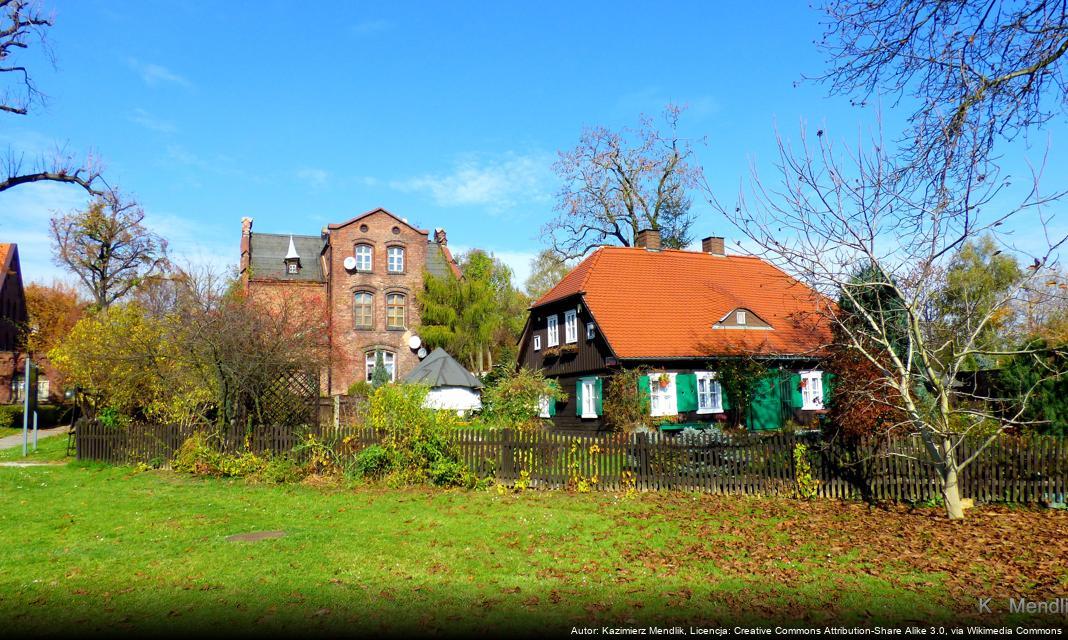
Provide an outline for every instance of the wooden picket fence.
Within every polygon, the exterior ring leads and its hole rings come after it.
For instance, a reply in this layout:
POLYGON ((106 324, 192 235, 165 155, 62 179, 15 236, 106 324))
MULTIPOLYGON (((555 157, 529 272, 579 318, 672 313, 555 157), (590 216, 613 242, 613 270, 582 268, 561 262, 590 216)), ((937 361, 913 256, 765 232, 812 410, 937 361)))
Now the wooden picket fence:
MULTIPOLYGON (((456 429, 453 439, 462 460, 473 472, 509 485, 521 481, 534 488, 651 491, 670 490, 753 495, 793 495, 797 493, 796 446, 805 445, 817 496, 829 498, 923 502, 940 498, 940 483, 936 470, 924 460, 923 443, 915 436, 851 449, 819 441, 818 437, 785 433, 733 436, 684 437, 666 434, 637 434, 538 432, 456 429)), ((979 501, 1042 504, 1064 503, 1068 487, 1068 438, 1003 436, 983 451, 960 475, 961 496, 979 501)), ((119 463, 146 462, 166 464, 191 430, 153 425, 134 425, 120 430, 95 424, 81 426, 76 433, 78 459, 119 463)), ((295 455, 293 450, 309 432, 327 442, 348 438, 350 450, 380 442, 380 435, 369 429, 315 427, 310 431, 269 425, 247 432, 235 429, 216 434, 223 450, 295 455)), ((960 453, 964 458, 974 452, 975 443, 963 443, 960 453)))

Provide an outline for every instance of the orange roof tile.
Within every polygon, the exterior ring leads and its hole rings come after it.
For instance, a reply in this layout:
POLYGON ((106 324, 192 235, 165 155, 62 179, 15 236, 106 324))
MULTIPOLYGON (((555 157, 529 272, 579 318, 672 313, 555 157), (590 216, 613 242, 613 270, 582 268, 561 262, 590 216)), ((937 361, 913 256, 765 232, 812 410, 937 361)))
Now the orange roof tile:
POLYGON ((829 327, 816 313, 820 298, 815 292, 766 261, 751 256, 721 256, 682 250, 651 251, 638 248, 604 247, 596 250, 532 306, 536 307, 580 293, 602 332, 619 358, 677 358, 756 352, 781 355, 815 355, 830 339, 829 327), (728 314, 740 308, 749 310, 771 325, 773 330, 712 328, 728 314))

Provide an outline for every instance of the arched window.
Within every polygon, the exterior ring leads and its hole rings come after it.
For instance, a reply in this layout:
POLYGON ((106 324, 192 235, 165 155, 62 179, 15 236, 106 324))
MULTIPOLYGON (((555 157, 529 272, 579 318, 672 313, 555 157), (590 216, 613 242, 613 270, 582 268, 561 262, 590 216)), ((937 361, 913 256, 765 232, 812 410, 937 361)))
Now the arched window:
POLYGON ((389 374, 390 381, 396 381, 395 353, 387 351, 370 351, 365 354, 366 381, 371 383, 373 376, 377 359, 377 354, 381 353, 383 361, 383 365, 389 374))
POLYGON ((371 245, 363 244, 355 245, 354 254, 356 262, 356 271, 368 272, 372 271, 373 257, 373 249, 371 245))
POLYGON ((395 293, 387 294, 386 310, 387 318, 387 329, 404 329, 406 325, 406 298, 403 294, 395 293))
POLYGON ((387 268, 389 273, 404 273, 404 267, 405 251, 403 247, 395 246, 387 248, 387 268))
POLYGON ((354 328, 359 329, 373 329, 373 294, 366 292, 358 292, 354 294, 353 303, 354 328))

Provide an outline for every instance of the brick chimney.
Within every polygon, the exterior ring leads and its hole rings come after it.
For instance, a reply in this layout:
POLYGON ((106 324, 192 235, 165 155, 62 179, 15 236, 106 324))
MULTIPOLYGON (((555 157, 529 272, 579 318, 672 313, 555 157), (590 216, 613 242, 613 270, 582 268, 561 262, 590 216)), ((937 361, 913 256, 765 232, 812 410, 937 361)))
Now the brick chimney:
POLYGON ((702 252, 715 255, 725 255, 725 245, 723 237, 712 236, 702 239, 702 252))
POLYGON ((247 285, 251 253, 250 250, 250 242, 253 220, 250 216, 241 218, 242 227, 242 231, 240 247, 239 274, 240 279, 247 285))
POLYGON ((637 232, 634 239, 634 246, 638 248, 644 248, 652 250, 659 250, 661 247, 661 238, 659 230, 651 229, 644 229, 637 232))
POLYGON ((447 245, 447 239, 446 232, 444 228, 436 228, 434 232, 434 242, 438 244, 443 246, 447 245))

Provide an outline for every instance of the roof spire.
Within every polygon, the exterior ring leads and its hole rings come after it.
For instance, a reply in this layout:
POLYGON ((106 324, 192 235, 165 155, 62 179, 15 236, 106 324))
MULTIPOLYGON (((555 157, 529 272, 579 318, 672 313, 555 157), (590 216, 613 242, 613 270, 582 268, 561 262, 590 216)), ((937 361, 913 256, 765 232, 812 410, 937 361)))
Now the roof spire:
POLYGON ((299 259, 300 257, 297 253, 292 235, 290 234, 288 251, 285 257, 286 260, 293 259, 299 259))

